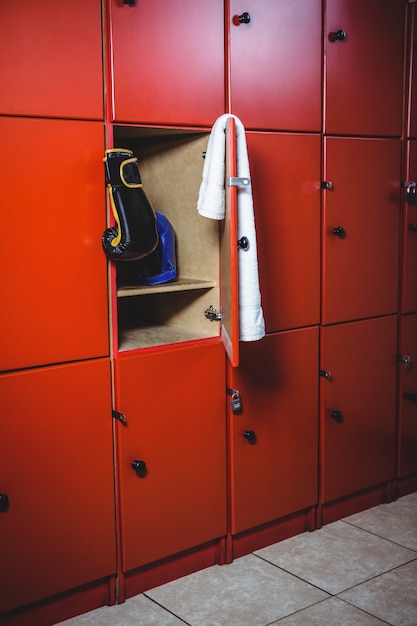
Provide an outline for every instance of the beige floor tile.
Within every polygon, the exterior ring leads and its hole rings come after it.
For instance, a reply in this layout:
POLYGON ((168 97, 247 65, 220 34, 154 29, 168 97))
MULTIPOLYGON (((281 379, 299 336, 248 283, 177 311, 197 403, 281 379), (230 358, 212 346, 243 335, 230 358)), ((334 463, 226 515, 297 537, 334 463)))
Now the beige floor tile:
POLYGON ((417 492, 403 497, 393 502, 377 506, 366 511, 344 518, 344 521, 366 530, 404 546, 417 551, 417 492))
POLYGON ((416 557, 416 553, 344 522, 337 521, 311 533, 305 533, 260 550, 255 553, 268 561, 330 593, 335 594, 412 560, 416 557))
POLYGON ((281 626, 381 626, 386 623, 360 610, 336 598, 330 598, 312 606, 284 618, 275 624, 281 626))
POLYGON ((417 560, 398 568, 342 593, 339 597, 364 610, 384 620, 394 626, 417 626, 417 560))
POLYGON ((325 593, 253 555, 248 555, 235 560, 231 565, 214 566, 146 592, 147 595, 193 626, 263 626, 276 620, 328 597, 325 593))
POLYGON ((106 606, 60 623, 64 626, 172 626, 184 626, 184 622, 156 604, 151 600, 143 595, 138 595, 122 604, 110 607, 106 606))

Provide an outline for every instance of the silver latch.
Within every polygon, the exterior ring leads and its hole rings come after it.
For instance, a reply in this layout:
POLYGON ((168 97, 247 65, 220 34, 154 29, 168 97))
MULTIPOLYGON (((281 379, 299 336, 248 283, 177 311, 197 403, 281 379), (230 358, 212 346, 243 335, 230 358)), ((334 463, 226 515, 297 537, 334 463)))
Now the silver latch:
POLYGON ((205 317, 211 321, 221 321, 222 319, 222 314, 217 311, 212 304, 210 307, 205 310, 204 313, 205 317))
POLYGON ((228 182, 229 186, 241 187, 245 187, 249 186, 251 180, 247 177, 230 177, 228 182))

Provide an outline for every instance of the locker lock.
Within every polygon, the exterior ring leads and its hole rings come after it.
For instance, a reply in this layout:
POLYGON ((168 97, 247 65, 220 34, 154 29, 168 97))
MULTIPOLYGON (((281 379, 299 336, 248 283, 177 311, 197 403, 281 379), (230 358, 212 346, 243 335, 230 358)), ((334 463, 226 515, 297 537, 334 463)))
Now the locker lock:
POLYGON ((415 404, 417 404, 417 393, 404 392, 404 398, 409 401, 415 404))
POLYGON ((253 445, 256 443, 257 439, 255 432, 251 430, 247 430, 243 433, 243 437, 247 440, 249 444, 253 445))
POLYGON ((417 187, 415 182, 413 181, 403 181, 402 186, 406 188, 406 201, 408 204, 417 205, 417 187))
POLYGON ((251 15, 247 12, 245 12, 238 16, 239 23, 248 24, 251 22, 251 15))
POLYGON ((146 474, 147 470, 145 461, 141 460, 133 460, 131 464, 132 469, 134 470, 137 475, 137 476, 142 477, 146 474))
POLYGON ((330 417, 336 421, 338 423, 342 423, 343 421, 343 415, 341 411, 339 410, 330 410, 330 417))
POLYGON ((132 7, 136 5, 136 0, 123 0, 123 2, 124 4, 132 7))
POLYGON ((333 228, 332 232, 333 234, 341 239, 345 238, 346 234, 346 232, 343 226, 338 226, 334 228, 333 228))
POLYGON ((331 42, 342 41, 346 40, 347 36, 346 32, 344 30, 340 29, 338 31, 330 33, 330 40, 331 42))
POLYGON ((413 362, 411 356, 403 354, 402 354, 398 356, 398 360, 402 363, 403 363, 406 371, 410 371, 412 370, 413 362))
POLYGON ((7 495, 5 494, 0 494, 0 512, 6 512, 9 508, 9 499, 7 495))
POLYGON ((233 414, 240 414, 242 410, 242 403, 240 393, 238 390, 231 388, 226 387, 226 391, 227 395, 231 396, 231 409, 233 414))

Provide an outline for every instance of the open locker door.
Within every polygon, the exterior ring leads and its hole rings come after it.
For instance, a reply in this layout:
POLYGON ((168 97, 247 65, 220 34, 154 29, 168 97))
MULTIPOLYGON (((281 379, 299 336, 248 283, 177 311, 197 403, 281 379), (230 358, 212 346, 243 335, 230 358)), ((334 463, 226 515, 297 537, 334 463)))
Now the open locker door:
POLYGON ((237 177, 236 138, 235 119, 231 117, 227 120, 226 129, 226 156, 225 179, 226 199, 225 218, 220 225, 220 261, 221 283, 220 292, 222 319, 221 324, 221 337, 229 360, 232 367, 237 367, 239 363, 239 314, 238 291, 238 254, 237 231, 237 187, 232 184, 232 179, 237 177))

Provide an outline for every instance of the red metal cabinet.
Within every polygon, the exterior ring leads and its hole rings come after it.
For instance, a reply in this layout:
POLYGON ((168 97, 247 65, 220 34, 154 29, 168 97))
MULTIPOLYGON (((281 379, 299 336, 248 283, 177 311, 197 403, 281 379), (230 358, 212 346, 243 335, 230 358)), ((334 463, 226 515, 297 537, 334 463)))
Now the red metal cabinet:
POLYGON ((0 395, 2 402, 2 434, 0 440, 0 491, 3 496, 0 503, 0 543, 1 549, 0 578, 1 582, 0 613, 115 574, 116 564, 112 429, 110 386, 110 365, 108 359, 0 375, 0 395))
POLYGON ((322 21, 320 0, 265 0, 261 3, 251 0, 231 0, 229 21, 230 43, 230 77, 231 111, 241 118, 246 128, 312 131, 321 131, 321 41, 322 21), (245 19, 245 14, 249 14, 251 20, 245 19))
POLYGON ((23 0, 17 2, 2 2, 0 10, 0 39, 2 43, 0 51, 1 82, 0 101, 0 114, 98 119, 103 119, 102 70, 101 16, 101 0, 63 0, 56 4, 49 0, 23 0))
POLYGON ((328 502, 393 479, 395 475, 396 388, 396 356, 397 316, 391 316, 321 328, 321 373, 327 372, 327 377, 321 377, 322 408, 321 425, 321 497, 323 502, 328 502))
POLYGON ((326 324, 398 312, 399 238, 401 180, 400 171, 401 156, 399 140, 336 138, 325 138, 325 180, 331 188, 324 191, 322 323, 326 324))
POLYGON ((118 424, 118 459, 120 486, 122 569, 126 572, 226 535, 226 441, 224 348, 220 342, 201 345, 189 344, 166 350, 126 354, 116 359, 117 408, 126 416, 126 425, 118 424), (140 472, 140 465, 132 466, 135 461, 143 461, 146 467, 140 472))
POLYGON ((234 415, 230 410, 231 531, 235 534, 312 506, 317 503, 318 426, 318 328, 302 329, 269 335, 259 342, 241 344, 241 362, 239 368, 233 370, 229 367, 228 386, 241 392, 242 412, 234 415))
POLYGON ((368 0, 364 2, 360 0, 327 0, 325 18, 325 133, 337 134, 401 136, 404 44, 404 27, 405 5, 404 0, 368 0))
MULTIPOLYGON (((417 186, 410 193, 405 190, 405 205, 403 225, 403 252, 402 275, 402 289, 401 308, 402 312, 407 313, 417 311, 417 186)), ((417 185, 417 142, 412 140, 408 142, 409 160, 409 169, 408 180, 417 185)))
POLYGON ((404 477, 417 471, 417 314, 401 316, 400 321, 401 344, 400 351, 399 408, 399 443, 398 466, 398 476, 404 477))
POLYGON ((112 115, 115 120, 148 123, 174 123, 190 125, 211 125, 217 117, 224 112, 224 13, 222 0, 212 0, 208 3, 185 0, 179 3, 156 0, 149 2, 138 2, 132 7, 117 0, 110 0, 110 24, 112 92, 112 115))
POLYGON ((267 332, 318 324, 320 320, 320 161, 321 144, 319 135, 257 133, 249 132, 247 136, 255 210, 261 294, 267 332))
POLYGON ((101 123, 75 121, 1 117, 0 121, 2 188, 2 221, 4 236, 1 248, 2 284, 5 301, 0 313, 0 369, 7 370, 107 355, 108 350, 107 281, 106 260, 101 248, 101 236, 105 226, 103 164, 103 129, 101 123))

